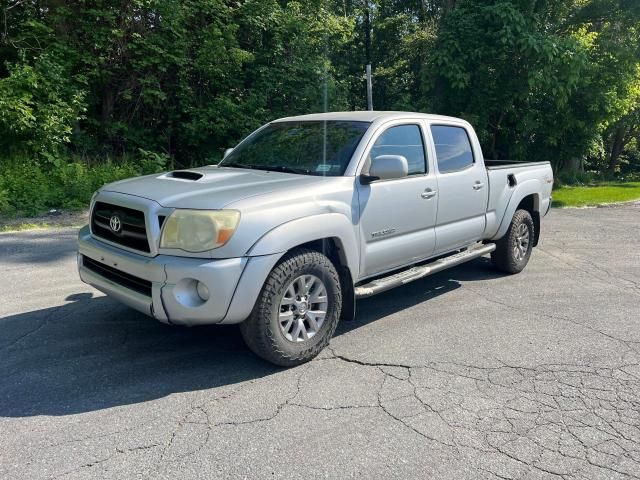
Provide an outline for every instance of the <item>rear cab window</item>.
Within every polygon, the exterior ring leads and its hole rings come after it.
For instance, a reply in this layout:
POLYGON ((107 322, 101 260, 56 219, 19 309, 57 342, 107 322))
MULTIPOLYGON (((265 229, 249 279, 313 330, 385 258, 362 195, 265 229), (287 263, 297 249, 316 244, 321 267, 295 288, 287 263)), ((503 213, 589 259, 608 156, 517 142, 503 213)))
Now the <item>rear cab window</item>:
POLYGON ((465 169, 473 165, 475 161, 469 137, 465 128, 456 126, 442 125, 432 125, 430 128, 433 139, 436 152, 436 158, 439 172, 444 173, 453 172, 465 169))

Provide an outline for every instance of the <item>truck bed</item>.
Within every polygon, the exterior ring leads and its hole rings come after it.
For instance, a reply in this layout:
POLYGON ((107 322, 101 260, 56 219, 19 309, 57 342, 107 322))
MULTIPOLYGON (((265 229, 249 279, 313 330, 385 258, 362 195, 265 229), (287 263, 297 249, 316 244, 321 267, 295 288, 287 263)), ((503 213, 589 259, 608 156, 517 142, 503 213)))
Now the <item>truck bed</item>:
POLYGON ((485 166, 487 170, 489 187, 489 195, 487 211, 487 220, 485 234, 485 238, 492 238, 497 232, 504 218, 513 193, 518 185, 527 184, 535 186, 530 189, 540 193, 540 200, 547 199, 546 204, 539 207, 545 214, 548 207, 548 200, 551 194, 552 184, 553 174, 550 163, 546 161, 538 162, 519 162, 507 160, 485 160, 485 166))
POLYGON ((541 165, 550 164, 550 162, 546 161, 530 162, 526 161, 504 160, 496 160, 484 159, 485 167, 489 170, 494 170, 511 168, 524 167, 537 166, 541 165))

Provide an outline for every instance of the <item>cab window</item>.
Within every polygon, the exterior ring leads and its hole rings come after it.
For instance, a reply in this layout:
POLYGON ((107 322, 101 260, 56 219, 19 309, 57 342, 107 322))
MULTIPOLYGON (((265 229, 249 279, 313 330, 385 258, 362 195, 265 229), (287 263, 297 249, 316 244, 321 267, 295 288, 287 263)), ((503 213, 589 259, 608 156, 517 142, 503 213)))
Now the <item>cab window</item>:
POLYGON ((432 125, 431 130, 435 147, 439 173, 446 173, 464 169, 474 164, 474 159, 472 150, 468 135, 465 129, 461 127, 438 125, 432 125))
POLYGON ((426 174, 426 166, 424 145, 419 125, 411 125, 403 125, 391 127, 379 136, 371 150, 370 157, 372 159, 378 156, 385 155, 400 155, 406 157, 408 164, 408 175, 422 174, 426 174))

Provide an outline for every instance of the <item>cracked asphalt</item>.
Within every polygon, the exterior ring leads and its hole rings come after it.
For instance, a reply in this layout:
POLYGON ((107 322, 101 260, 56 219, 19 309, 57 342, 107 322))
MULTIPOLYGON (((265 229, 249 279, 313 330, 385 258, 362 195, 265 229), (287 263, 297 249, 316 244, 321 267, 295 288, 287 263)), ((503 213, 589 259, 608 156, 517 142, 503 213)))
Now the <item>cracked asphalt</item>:
POLYGON ((79 282, 75 268, 75 229, 0 234, 0 422, 0 479, 261 478, 615 479, 640 478, 640 204, 611 208, 554 210, 543 222, 542 240, 524 273, 506 277, 494 271, 485 258, 358 303, 357 320, 340 324, 330 347, 312 362, 286 371, 256 359, 244 347, 236 327, 177 328, 165 326, 114 302, 79 282))

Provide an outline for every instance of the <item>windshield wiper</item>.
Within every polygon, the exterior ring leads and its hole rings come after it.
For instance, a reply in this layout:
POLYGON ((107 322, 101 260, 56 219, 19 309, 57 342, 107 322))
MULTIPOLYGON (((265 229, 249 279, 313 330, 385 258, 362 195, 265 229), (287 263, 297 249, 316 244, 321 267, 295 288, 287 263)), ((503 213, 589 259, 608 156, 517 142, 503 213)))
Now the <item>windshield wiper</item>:
POLYGON ((285 166, 278 165, 274 166, 266 166, 258 165, 254 168, 269 171, 275 171, 287 173, 302 174, 307 175, 311 172, 308 170, 285 166))
POLYGON ((228 163, 223 163, 218 166, 223 167, 238 168, 253 169, 261 169, 254 165, 247 165, 238 163, 230 162, 228 163))
POLYGON ((302 174, 306 175, 313 174, 308 170, 285 166, 277 165, 273 166, 263 165, 259 165, 243 164, 232 162, 227 163, 222 163, 220 167, 240 168, 261 170, 268 171, 276 171, 286 173, 302 174))

